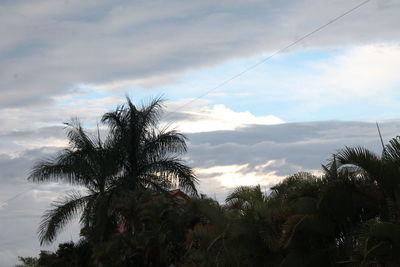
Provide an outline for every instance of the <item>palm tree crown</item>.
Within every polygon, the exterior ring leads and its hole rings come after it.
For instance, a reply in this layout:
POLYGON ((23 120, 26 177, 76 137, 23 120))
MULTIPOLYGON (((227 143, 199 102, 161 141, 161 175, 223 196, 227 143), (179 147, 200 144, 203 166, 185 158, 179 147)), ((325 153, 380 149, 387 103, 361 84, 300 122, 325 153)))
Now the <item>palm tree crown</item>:
POLYGON ((197 181, 191 169, 182 163, 178 157, 187 150, 186 141, 185 136, 173 130, 169 130, 166 128, 159 130, 157 128, 162 107, 160 99, 154 99, 148 106, 142 107, 139 111, 128 97, 127 105, 118 107, 115 111, 104 114, 102 121, 109 126, 114 138, 114 144, 121 153, 121 175, 125 178, 120 181, 129 184, 129 188, 151 188, 160 191, 165 190, 177 185, 192 194, 196 195, 197 193, 195 185, 197 181))
POLYGON ((55 157, 42 161, 35 165, 30 174, 28 179, 36 183, 49 182, 64 182, 86 188, 86 194, 76 191, 59 200, 52 204, 52 208, 45 213, 39 228, 39 236, 41 243, 49 243, 53 241, 60 230, 77 214, 81 213, 80 221, 84 230, 92 232, 95 239, 106 239, 108 234, 116 229, 121 216, 118 211, 120 196, 130 192, 141 190, 147 190, 159 192, 165 192, 175 186, 179 187, 191 194, 197 195, 196 185, 197 180, 191 168, 185 165, 178 157, 187 150, 186 138, 181 134, 173 130, 164 129, 158 130, 158 123, 163 101, 157 99, 139 109, 127 98, 127 105, 119 106, 115 111, 107 113, 103 116, 102 121, 109 126, 109 132, 105 139, 100 138, 100 134, 94 137, 85 132, 77 119, 66 125, 69 147, 62 151, 55 157))

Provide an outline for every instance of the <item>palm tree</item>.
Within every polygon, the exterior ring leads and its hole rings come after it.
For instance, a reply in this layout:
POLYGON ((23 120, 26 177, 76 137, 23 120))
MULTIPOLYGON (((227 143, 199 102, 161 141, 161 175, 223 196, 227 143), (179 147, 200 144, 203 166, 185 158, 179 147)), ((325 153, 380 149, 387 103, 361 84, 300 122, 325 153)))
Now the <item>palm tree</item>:
POLYGON ((52 204, 52 208, 44 213, 39 229, 39 237, 41 244, 52 242, 60 230, 77 214, 81 213, 80 221, 82 225, 82 232, 84 236, 92 238, 94 242, 106 240, 116 229, 121 222, 127 221, 118 211, 120 207, 120 198, 138 190, 148 190, 160 192, 165 192, 173 186, 178 186, 190 193, 197 194, 195 185, 197 181, 193 171, 178 158, 187 148, 184 136, 172 130, 164 129, 158 131, 157 127, 162 106, 159 98, 138 110, 128 97, 126 106, 119 106, 114 112, 106 113, 101 120, 111 128, 106 138, 102 140, 99 133, 94 138, 86 133, 76 119, 67 124, 67 135, 69 142, 69 147, 54 157, 36 164, 29 175, 29 180, 40 183, 47 182, 64 182, 86 188, 86 194, 77 191, 72 193, 52 204))
POLYGON ((177 262, 184 253, 185 229, 184 221, 186 216, 182 216, 182 209, 177 207, 173 198, 168 195, 160 194, 155 195, 151 190, 141 190, 129 194, 123 199, 119 198, 119 212, 125 220, 122 228, 107 241, 96 245, 93 256, 94 262, 100 262, 108 266, 169 266, 177 262))
POLYGON ((283 225, 281 241, 287 252, 281 266, 291 266, 295 265, 302 266, 300 262, 307 266, 334 266, 338 263, 353 263, 352 254, 359 241, 355 236, 355 232, 361 225, 379 214, 381 198, 375 184, 367 180, 348 169, 338 168, 335 155, 327 167, 323 165, 325 174, 320 178, 305 174, 299 174, 289 177, 280 184, 274 187, 273 197, 282 197, 287 208, 287 219, 283 225))
POLYGON ((383 147, 382 155, 380 156, 365 148, 361 147, 346 147, 337 153, 337 158, 342 168, 353 168, 361 177, 377 184, 380 190, 382 191, 387 202, 387 207, 386 214, 382 214, 384 218, 392 220, 400 220, 400 140, 397 138, 393 138, 387 145, 383 147))
POLYGON ((271 266, 280 262, 280 253, 279 240, 281 220, 284 211, 279 200, 261 191, 260 185, 255 186, 241 186, 237 188, 231 193, 227 197, 225 201, 226 207, 232 216, 232 231, 230 237, 231 243, 236 250, 235 253, 245 262, 249 262, 251 266, 271 266), (239 243, 240 246, 234 245, 239 243))
POLYGON ((227 209, 237 209, 243 212, 248 209, 253 209, 257 206, 264 204, 266 200, 266 196, 262 193, 260 185, 252 187, 253 186, 240 186, 236 188, 233 192, 228 195, 225 201, 227 209))
POLYGON ((118 106, 115 111, 104 114, 102 121, 108 125, 114 137, 114 144, 122 154, 121 171, 123 179, 119 180, 127 187, 133 189, 143 189, 150 188, 161 192, 171 188, 173 186, 177 186, 194 195, 197 195, 196 185, 197 180, 191 168, 187 167, 179 158, 181 154, 186 152, 187 149, 185 136, 167 128, 157 129, 162 108, 162 101, 160 98, 153 100, 150 104, 139 109, 127 97, 127 105, 118 106))
POLYGON ((83 225, 83 228, 101 228, 105 232, 105 223, 109 220, 101 220, 100 217, 105 218, 107 211, 100 208, 107 202, 109 195, 109 189, 113 187, 118 178, 118 155, 112 146, 112 139, 109 135, 103 142, 98 134, 96 138, 89 135, 83 130, 79 121, 75 119, 70 123, 66 123, 67 135, 69 142, 69 147, 60 152, 57 156, 37 163, 33 168, 28 179, 34 182, 40 183, 49 182, 66 182, 72 185, 86 188, 88 192, 84 195, 78 191, 73 192, 53 203, 51 209, 46 211, 39 227, 39 237, 41 244, 46 243, 51 243, 55 238, 58 233, 78 212, 82 212, 80 221, 83 225), (99 220, 94 220, 95 216, 99 220))
POLYGON ((338 152, 337 158, 341 168, 345 169, 349 169, 354 172, 360 177, 376 187, 380 196, 371 198, 372 201, 381 202, 380 208, 376 215, 368 221, 362 223, 356 237, 356 245, 352 257, 356 261, 362 266, 389 266, 398 264, 400 260, 398 253, 400 246, 400 178, 400 141, 398 136, 382 147, 383 149, 381 156, 363 147, 346 147, 338 152))
POLYGON ((187 222, 187 230, 185 246, 186 246, 186 252, 184 258, 184 263, 182 266, 234 266, 239 262, 235 256, 231 246, 228 245, 229 233, 231 229, 229 224, 229 220, 224 210, 217 201, 202 195, 201 198, 194 198, 189 200, 184 207, 184 217, 187 222))

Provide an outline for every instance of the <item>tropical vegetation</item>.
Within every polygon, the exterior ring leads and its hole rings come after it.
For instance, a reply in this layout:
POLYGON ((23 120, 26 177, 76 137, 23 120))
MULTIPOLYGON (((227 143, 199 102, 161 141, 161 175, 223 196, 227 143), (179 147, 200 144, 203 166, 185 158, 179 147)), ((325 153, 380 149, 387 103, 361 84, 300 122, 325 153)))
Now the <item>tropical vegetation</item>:
POLYGON ((29 177, 31 181, 39 183, 61 181, 78 186, 78 190, 52 204, 52 208, 45 213, 39 228, 40 243, 52 243, 57 235, 74 216, 80 216, 81 230, 81 241, 60 244, 56 252, 42 251, 37 258, 20 258, 21 264, 16 266, 251 266, 400 266, 400 139, 394 138, 384 147, 381 156, 363 147, 346 147, 337 151, 326 165, 322 165, 323 174, 319 176, 304 172, 291 175, 265 192, 258 186, 242 186, 235 189, 229 194, 223 204, 204 195, 198 195, 196 188, 197 179, 193 171, 180 158, 187 148, 184 136, 172 130, 157 128, 163 103, 158 99, 138 109, 128 98, 126 104, 104 115, 101 120, 108 128, 106 136, 102 137, 99 130, 95 137, 88 134, 76 119, 66 125, 69 147, 50 159, 42 161, 34 167, 29 177), (178 198, 172 192, 186 192, 188 197, 178 198), (177 188, 183 191, 170 191, 177 188))

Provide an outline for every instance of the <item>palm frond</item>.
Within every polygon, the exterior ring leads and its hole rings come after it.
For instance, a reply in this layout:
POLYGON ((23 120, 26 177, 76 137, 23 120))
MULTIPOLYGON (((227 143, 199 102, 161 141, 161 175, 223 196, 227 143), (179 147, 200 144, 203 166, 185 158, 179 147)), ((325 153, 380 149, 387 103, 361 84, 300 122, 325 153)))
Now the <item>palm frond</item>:
POLYGON ((171 189, 173 187, 173 183, 170 181, 166 179, 160 179, 160 176, 156 174, 146 174, 146 179, 144 180, 142 180, 143 186, 144 188, 148 188, 155 191, 156 192, 164 192, 171 189))
MULTIPOLYGON (((147 127, 157 126, 157 125, 159 121, 163 106, 162 103, 165 101, 160 97, 154 99, 147 105, 143 105, 141 109, 142 125, 140 125, 143 129, 147 129, 147 127)), ((130 101, 129 97, 127 101, 130 101)))
POLYGON ((390 143, 386 145, 385 148, 385 152, 383 156, 385 159, 389 160, 399 166, 400 166, 400 142, 399 138, 394 138, 388 142, 390 143))
POLYGON ((32 169, 27 179, 37 183, 43 182, 54 181, 56 182, 61 181, 65 181, 71 184, 79 184, 79 180, 75 179, 77 175, 75 167, 70 156, 74 153, 69 150, 64 150, 64 152, 55 157, 44 160, 36 164, 32 169))
POLYGON ((148 174, 156 174, 160 179, 160 181, 165 180, 169 181, 172 184, 180 187, 187 192, 192 194, 197 195, 196 185, 198 181, 192 169, 184 164, 179 160, 175 159, 164 159, 146 165, 140 172, 140 178, 145 181, 148 174))
POLYGON ((96 147, 95 143, 96 143, 83 129, 81 125, 81 124, 77 118, 73 118, 70 123, 63 123, 66 125, 67 135, 69 142, 69 144, 72 149, 87 150, 92 150, 96 147))
POLYGON ((187 152, 186 137, 182 134, 178 133, 172 130, 170 131, 162 131, 158 133, 156 131, 152 131, 146 139, 143 150, 142 154, 144 159, 153 158, 160 158, 164 157, 169 154, 173 153, 174 154, 181 154, 187 152))
POLYGON ((259 203, 263 203, 265 199, 263 193, 262 193, 260 185, 256 185, 258 186, 241 186, 236 188, 233 192, 229 194, 225 200, 225 202, 228 208, 237 209, 244 209, 248 208, 253 207, 259 203))
POLYGON ((339 150, 337 154, 337 160, 340 167, 344 165, 351 165, 356 166, 365 172, 372 176, 377 177, 382 173, 383 167, 382 162, 379 157, 374 153, 366 148, 360 147, 345 147, 345 149, 339 150))
POLYGON ((126 118, 125 111, 125 106, 123 105, 119 105, 115 110, 115 111, 108 112, 103 115, 101 119, 101 122, 106 124, 109 126, 111 131, 115 131, 119 129, 123 129, 126 125, 127 126, 125 122, 126 118))
POLYGON ((96 157, 95 152, 88 154, 86 152, 78 151, 73 151, 69 149, 66 149, 56 157, 44 160, 34 165, 27 179, 39 183, 52 181, 53 182, 60 182, 58 181, 66 182, 72 185, 82 185, 91 187, 95 181, 94 177, 96 172, 95 171, 98 167, 95 161, 90 157, 96 157))
POLYGON ((52 242, 55 238, 60 230, 83 208, 86 203, 90 200, 91 196, 81 196, 78 192, 74 192, 52 204, 52 208, 46 211, 42 217, 38 232, 39 236, 40 243, 42 244, 46 243, 47 244, 52 242))

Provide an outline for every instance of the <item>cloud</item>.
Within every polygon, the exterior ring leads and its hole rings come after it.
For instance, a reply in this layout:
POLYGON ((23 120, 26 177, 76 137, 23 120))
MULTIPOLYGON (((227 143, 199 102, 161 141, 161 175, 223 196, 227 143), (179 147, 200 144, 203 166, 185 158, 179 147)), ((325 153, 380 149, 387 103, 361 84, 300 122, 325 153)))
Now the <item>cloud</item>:
POLYGON ((317 68, 321 71, 318 76, 314 80, 314 89, 308 92, 309 95, 318 94, 330 97, 336 101, 348 100, 352 98, 364 98, 378 96, 385 98, 388 94, 393 97, 395 89, 394 86, 399 85, 400 81, 398 70, 400 67, 400 44, 382 44, 380 45, 368 45, 355 47, 327 62, 317 64, 317 68))
MULTIPOLYGON (((71 1, 57 2, 40 0, 34 4, 23 1, 5 1, 0 6, 2 28, 0 34, 7 37, 1 45, 0 66, 4 71, 0 75, 2 97, 0 101, 0 108, 47 104, 52 102, 55 96, 60 96, 67 93, 78 83, 97 84, 133 80, 132 86, 139 85, 143 86, 143 82, 135 82, 182 74, 191 70, 220 64, 234 58, 240 58, 270 52, 287 44, 355 5, 346 1, 265 1, 248 1, 244 2, 230 1, 203 1, 198 3, 175 1, 170 1, 167 6, 161 1, 144 2, 140 1, 71 1)), ((301 44, 305 47, 329 47, 380 42, 398 41, 397 35, 398 15, 400 6, 397 1, 371 2, 301 44)))
MULTIPOLYGON (((263 65, 223 88, 216 90, 220 94, 225 94, 224 98, 207 95, 206 98, 213 103, 223 103, 229 108, 244 110, 249 110, 255 114, 272 114, 284 121, 329 120, 339 119, 358 120, 365 120, 387 118, 398 118, 399 114, 398 109, 400 98, 399 88, 400 84, 400 77, 397 72, 400 67, 400 45, 395 43, 351 46, 344 49, 330 50, 309 50, 283 55, 263 65), (234 97, 233 93, 252 92, 249 96, 234 97)), ((251 62, 242 61, 241 64, 237 63, 233 67, 227 66, 221 70, 229 74, 237 66, 250 65, 251 62)), ((207 79, 212 79, 212 71, 207 79)))
POLYGON ((31 149, 40 148, 44 146, 63 147, 67 144, 66 139, 64 122, 69 122, 71 119, 78 118, 84 127, 93 130, 99 125, 102 135, 104 131, 104 126, 100 124, 101 117, 104 113, 115 109, 118 104, 124 103, 125 99, 121 97, 97 95, 93 92, 78 94, 72 94, 61 97, 56 101, 56 105, 52 105, 44 107, 16 108, 3 109, 0 113, 0 153, 18 153, 27 149, 31 149))
MULTIPOLYGON (((321 164, 325 164, 332 154, 345 146, 355 146, 362 145, 380 154, 380 142, 375 123, 330 121, 329 122, 288 123, 276 125, 254 125, 232 131, 220 131, 188 134, 190 141, 188 160, 189 164, 197 168, 201 183, 199 188, 210 195, 217 194, 219 200, 223 200, 230 188, 240 185, 259 184, 268 187, 278 182, 288 175, 301 171, 308 171, 317 174, 321 172, 321 164)), ((400 129, 400 121, 392 121, 379 124, 386 142, 397 135, 400 129)))
MULTIPOLYGON (((17 256, 36 256, 42 250, 53 250, 55 246, 48 246, 40 247, 37 234, 37 230, 41 217, 45 210, 49 208, 50 203, 73 188, 63 184, 47 184, 37 185, 27 181, 28 174, 34 163, 39 160, 55 153, 60 148, 40 148, 42 149, 27 150, 13 156, 6 154, 0 154, 0 219, 1 223, 0 238, 0 257, 1 259, 0 266, 12 266, 17 263, 17 256)), ((58 237, 57 242, 68 241, 72 238, 76 239, 79 233, 79 228, 76 220, 58 237)), ((41 129, 45 131, 48 129, 41 129)))
POLYGON ((276 184, 284 178, 284 176, 277 176, 275 171, 268 171, 268 166, 275 164, 278 160, 270 160, 264 164, 258 165, 251 169, 247 168, 250 166, 248 164, 238 165, 233 165, 215 166, 203 169, 201 168, 196 169, 196 173, 201 177, 216 177, 216 182, 221 184, 221 186, 229 188, 234 188, 238 186, 253 186, 258 184, 269 187, 276 184))
MULTIPOLYGON (((0 126, 0 201, 8 200, 0 207, 0 219, 2 223, 0 250, 1 266, 10 266, 16 263, 16 256, 36 255, 40 249, 35 232, 42 213, 52 201, 71 188, 62 184, 34 185, 26 181, 27 174, 35 161, 53 154, 66 144, 65 132, 61 123, 78 115, 89 130, 93 130, 101 115, 124 102, 123 93, 135 90, 135 96, 156 92, 159 88, 169 86, 166 92, 173 91, 172 85, 183 85, 175 91, 174 103, 168 103, 167 121, 175 121, 179 130, 185 132, 189 138, 189 152, 185 158, 190 165, 196 168, 201 181, 200 190, 222 201, 233 186, 260 183, 266 188, 289 174, 299 171, 318 171, 322 162, 343 145, 363 145, 380 152, 379 141, 374 123, 336 121, 300 123, 282 123, 299 119, 296 115, 313 119, 322 114, 326 117, 345 118, 350 108, 365 117, 377 116, 367 112, 379 101, 383 116, 389 114, 389 107, 398 107, 397 94, 399 61, 398 32, 400 4, 397 0, 372 1, 358 10, 326 28, 275 59, 280 60, 302 51, 339 49, 341 53, 324 61, 306 60, 310 65, 276 71, 251 72, 258 77, 235 82, 240 85, 240 92, 216 91, 209 96, 219 100, 214 102, 201 100, 179 109, 183 103, 175 100, 192 98, 196 94, 200 95, 204 86, 211 88, 223 80, 211 70, 208 84, 204 84, 202 78, 194 81, 201 89, 184 88, 183 76, 226 63, 246 61, 250 57, 257 60, 288 44, 357 4, 349 1, 260 1, 169 1, 167 6, 164 1, 91 0, 85 1, 69 0, 63 1, 39 0, 33 3, 17 0, 0 2, 0 34, 7 37, 0 42, 0 126), (247 101, 254 107, 238 107, 233 104, 247 101), (327 110, 333 110, 335 116, 326 115, 327 110), (270 84, 262 84, 260 80, 272 80, 270 84), (249 84, 257 88, 248 93, 249 84)), ((380 124, 385 140, 399 133, 399 120, 380 124)), ((66 241, 77 237, 79 227, 75 222, 56 242, 66 241)), ((244 70, 239 63, 231 72, 219 71, 230 77, 244 70)))
POLYGON ((248 111, 242 112, 236 112, 228 108, 222 104, 215 105, 211 107, 203 105, 204 101, 192 103, 181 110, 178 109, 182 107, 183 101, 172 103, 168 105, 168 110, 174 110, 170 113, 166 113, 165 121, 173 121, 169 123, 170 127, 175 128, 179 131, 186 133, 206 132, 222 130, 233 130, 251 125, 261 125, 280 124, 285 122, 274 115, 260 116, 256 116, 248 111))
MULTIPOLYGON (((326 122, 288 123, 269 125, 250 125, 238 128, 234 131, 229 130, 206 132, 188 133, 189 142, 189 151, 185 158, 188 164, 196 169, 200 181, 199 190, 222 202, 234 186, 241 185, 261 184, 264 191, 287 176, 299 171, 321 172, 320 164, 330 157, 336 150, 345 146, 363 145, 379 153, 380 149, 380 143, 375 124, 366 122, 351 122, 331 121, 326 122)), ((72 188, 62 184, 45 184, 37 185, 26 182, 27 174, 32 165, 38 160, 53 155, 60 147, 44 147, 40 149, 29 149, 12 155, 6 154, 0 155, 0 188, 1 202, 9 199, 17 193, 22 193, 4 204, 0 209, 0 217, 3 229, 0 233, 0 254, 3 258, 0 266, 9 266, 15 264, 17 255, 27 256, 32 255, 37 255, 40 249, 56 249, 56 245, 40 248, 37 239, 36 232, 40 217, 53 200, 63 195, 72 188)), ((381 122, 380 126, 385 142, 397 135, 400 129, 400 121, 381 122)), ((67 227, 56 243, 78 238, 79 226, 75 221, 71 226, 67 227)), ((34 140, 35 136, 50 136, 54 133, 58 133, 59 129, 44 127, 32 132, 20 133, 34 140)))

